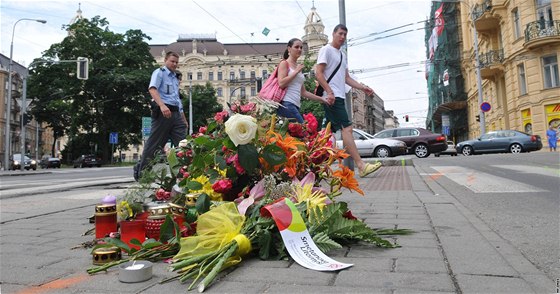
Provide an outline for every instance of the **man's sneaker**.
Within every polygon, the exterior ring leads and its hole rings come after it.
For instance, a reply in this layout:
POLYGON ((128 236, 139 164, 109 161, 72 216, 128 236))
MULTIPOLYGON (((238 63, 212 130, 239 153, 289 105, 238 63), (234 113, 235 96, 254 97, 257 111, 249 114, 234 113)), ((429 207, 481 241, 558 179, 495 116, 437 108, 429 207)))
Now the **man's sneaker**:
POLYGON ((363 170, 360 173, 360 177, 362 177, 362 178, 378 170, 382 165, 380 162, 378 162, 373 164, 369 163, 366 163, 363 170))

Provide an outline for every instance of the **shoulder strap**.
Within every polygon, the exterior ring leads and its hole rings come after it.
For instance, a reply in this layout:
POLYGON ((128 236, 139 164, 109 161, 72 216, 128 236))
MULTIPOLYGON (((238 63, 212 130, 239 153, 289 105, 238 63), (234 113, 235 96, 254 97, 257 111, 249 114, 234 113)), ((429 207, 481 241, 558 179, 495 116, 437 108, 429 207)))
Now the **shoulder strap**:
POLYGON ((340 52, 341 58, 339 63, 333 72, 329 77, 327 80, 327 83, 331 82, 330 81, 334 76, 337 72, 341 65, 343 57, 342 52, 340 52))

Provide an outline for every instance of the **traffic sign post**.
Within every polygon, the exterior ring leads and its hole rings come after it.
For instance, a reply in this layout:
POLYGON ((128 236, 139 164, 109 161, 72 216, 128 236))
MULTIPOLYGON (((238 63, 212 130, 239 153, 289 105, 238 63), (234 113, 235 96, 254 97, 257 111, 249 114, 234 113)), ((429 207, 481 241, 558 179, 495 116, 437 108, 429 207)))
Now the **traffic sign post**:
POLYGON ((113 164, 114 150, 114 145, 117 144, 118 144, 118 132, 111 132, 109 138, 109 143, 110 143, 112 147, 111 158, 111 164, 113 164))
POLYGON ((490 103, 486 102, 484 102, 480 104, 480 108, 482 112, 487 112, 491 110, 491 106, 490 103))
POLYGON ((147 140, 145 139, 150 136, 151 130, 151 117, 142 117, 142 134, 143 140, 147 140))

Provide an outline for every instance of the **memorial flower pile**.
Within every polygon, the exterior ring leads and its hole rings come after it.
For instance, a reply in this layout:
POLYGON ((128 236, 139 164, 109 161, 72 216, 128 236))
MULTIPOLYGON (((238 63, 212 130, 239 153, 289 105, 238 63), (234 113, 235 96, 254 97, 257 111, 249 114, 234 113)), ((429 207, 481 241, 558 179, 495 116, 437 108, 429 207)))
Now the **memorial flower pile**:
MULTIPOLYGON (((178 244, 170 266, 178 275, 166 280, 179 279, 182 283, 192 280, 189 289, 196 285, 200 292, 207 288, 221 271, 237 264, 246 256, 257 256, 262 259, 280 259, 288 257, 288 251, 282 240, 281 230, 289 229, 298 232, 307 230, 317 247, 324 253, 348 243, 362 241, 389 248, 399 246, 382 238, 381 235, 408 234, 409 230, 374 230, 352 215, 346 203, 335 200, 346 189, 363 195, 353 171, 340 164, 349 155, 334 146, 330 126, 319 130, 317 121, 312 114, 305 114, 305 124, 292 123, 275 117, 262 105, 238 102, 230 105, 230 111, 219 112, 194 134, 189 136, 168 153, 169 176, 175 183, 173 202, 178 203, 186 195, 198 195, 196 202, 197 218, 191 225, 196 226, 196 234, 179 239, 178 226, 170 217, 165 223, 165 242, 155 243, 152 238, 144 242, 151 245, 143 251, 152 250, 154 243, 167 250, 165 256, 169 256, 169 247, 165 243, 178 244), (272 206, 278 216, 272 219, 272 206)), ((158 185, 157 191, 169 189, 169 181, 164 181, 165 187, 158 185)), ((130 259, 138 259, 132 250, 130 259)))

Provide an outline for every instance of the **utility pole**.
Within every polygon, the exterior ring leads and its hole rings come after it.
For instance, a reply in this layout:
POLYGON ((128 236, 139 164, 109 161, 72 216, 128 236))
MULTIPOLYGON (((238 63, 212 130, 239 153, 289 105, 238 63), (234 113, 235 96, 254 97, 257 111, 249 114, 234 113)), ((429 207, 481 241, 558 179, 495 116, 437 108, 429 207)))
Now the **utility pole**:
POLYGON ((192 110, 193 112, 192 105, 192 73, 190 73, 188 74, 189 82, 189 135, 192 135, 193 133, 193 117, 192 110))
MULTIPOLYGON (((346 108, 349 121, 352 122, 352 102, 351 93, 349 92, 350 93, 346 93, 345 102, 345 106, 346 108)), ((339 0, 339 23, 342 24, 346 25, 345 8, 345 0, 339 0)), ((352 170, 354 170, 354 162, 352 158, 350 157, 346 157, 343 162, 345 166, 352 170)), ((347 58, 348 58, 347 41, 347 39, 346 39, 342 49, 344 48, 346 51, 347 58)))
POLYGON ((474 15, 471 10, 471 16, 472 24, 474 32, 474 45, 476 65, 476 70, 478 98, 478 105, 480 121, 480 135, 481 135, 486 133, 485 128, 485 115, 483 111, 482 111, 480 107, 483 102, 482 85, 480 69, 481 65, 480 64, 480 60, 478 48, 478 37, 477 30, 474 23, 475 22, 474 15))

